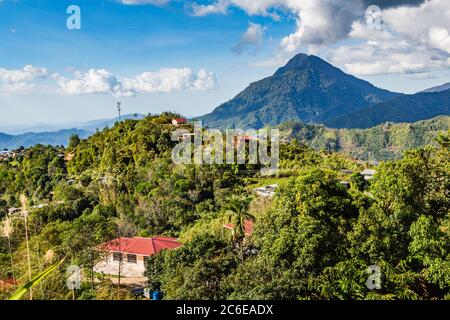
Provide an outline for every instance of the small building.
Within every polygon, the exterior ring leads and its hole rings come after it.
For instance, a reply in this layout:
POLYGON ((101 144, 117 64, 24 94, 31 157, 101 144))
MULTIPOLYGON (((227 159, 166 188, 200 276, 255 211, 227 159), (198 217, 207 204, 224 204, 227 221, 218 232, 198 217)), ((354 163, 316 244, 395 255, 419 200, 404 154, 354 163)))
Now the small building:
POLYGON ((187 119, 185 118, 174 118, 176 119, 172 119, 172 124, 176 126, 178 125, 185 124, 187 123, 187 119))
POLYGON ((122 277, 143 277, 147 267, 148 258, 151 256, 156 254, 163 250, 169 250, 178 248, 183 245, 174 238, 157 236, 152 238, 145 238, 141 237, 127 238, 123 237, 112 240, 99 246, 98 248, 106 253, 104 259, 95 265, 94 270, 97 272, 110 275, 119 275, 119 270, 122 277))
POLYGON ((275 194, 276 189, 278 188, 278 184, 271 184, 273 185, 263 186, 265 187, 256 188, 253 190, 256 194, 257 195, 263 197, 273 197, 275 194))
MULTIPOLYGON (((254 222, 251 220, 246 220, 244 223, 244 235, 247 237, 251 236, 253 234, 254 226, 254 222)), ((224 223, 223 228, 227 230, 231 230, 234 236, 235 228, 234 224, 230 223, 229 224, 225 224, 224 223)))
POLYGON ((372 169, 366 169, 360 173, 364 178, 365 180, 369 180, 373 178, 373 177, 376 173, 376 170, 372 169))
POLYGON ((354 173, 354 171, 346 169, 342 169, 344 170, 340 170, 340 173, 347 175, 350 175, 354 173))

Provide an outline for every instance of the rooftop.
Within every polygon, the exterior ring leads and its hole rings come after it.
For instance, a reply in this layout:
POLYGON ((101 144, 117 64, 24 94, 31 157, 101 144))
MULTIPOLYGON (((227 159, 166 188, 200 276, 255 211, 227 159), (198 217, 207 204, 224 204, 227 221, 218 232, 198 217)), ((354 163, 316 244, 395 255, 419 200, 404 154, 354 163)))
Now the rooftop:
POLYGON ((158 253, 162 250, 167 249, 175 249, 183 245, 175 238, 157 236, 152 238, 145 238, 141 237, 127 238, 123 237, 114 239, 104 244, 100 245, 100 248, 103 250, 113 252, 118 252, 141 255, 146 256, 151 256, 158 253))

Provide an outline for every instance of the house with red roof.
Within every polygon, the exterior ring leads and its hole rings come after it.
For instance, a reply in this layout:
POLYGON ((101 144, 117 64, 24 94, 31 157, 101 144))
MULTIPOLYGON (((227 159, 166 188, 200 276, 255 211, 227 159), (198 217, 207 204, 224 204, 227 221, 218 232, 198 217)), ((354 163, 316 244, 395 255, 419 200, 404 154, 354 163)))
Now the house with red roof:
POLYGON ((124 277, 143 277, 147 266, 148 258, 151 256, 156 254, 163 250, 170 250, 178 248, 182 245, 176 238, 156 236, 151 238, 136 237, 130 238, 121 237, 100 245, 98 248, 105 253, 105 258, 94 266, 94 271, 105 274, 112 275, 120 275, 124 277))
POLYGON ((185 118, 174 118, 176 119, 172 119, 172 124, 176 126, 181 124, 185 124, 187 123, 187 119, 185 118))

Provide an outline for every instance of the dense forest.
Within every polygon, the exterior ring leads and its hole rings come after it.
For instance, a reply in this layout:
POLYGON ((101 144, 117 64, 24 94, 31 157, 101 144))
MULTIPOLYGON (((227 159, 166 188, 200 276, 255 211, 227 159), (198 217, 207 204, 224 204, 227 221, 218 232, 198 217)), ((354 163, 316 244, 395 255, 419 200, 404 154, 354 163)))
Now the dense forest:
POLYGON ((450 130, 450 116, 441 116, 435 118, 414 123, 395 123, 389 122, 367 129, 334 129, 316 124, 307 124, 297 121, 293 121, 284 123, 279 126, 283 133, 284 140, 295 139, 310 146, 314 149, 318 151, 324 150, 332 152, 341 152, 357 159, 374 161, 399 159, 403 156, 404 152, 408 150, 422 147, 426 145, 437 145, 436 138, 439 134, 450 130))
MULTIPOLYGON (((380 163, 373 178, 366 181, 360 173, 368 164, 325 148, 316 150, 296 140, 282 145, 280 152, 280 169, 275 177, 265 177, 243 165, 174 165, 170 157, 175 143, 171 138, 173 114, 166 113, 141 120, 125 120, 84 140, 72 135, 67 149, 37 145, 0 162, 0 279, 15 278, 14 285, 0 291, 0 298, 7 299, 21 285, 51 266, 55 266, 32 290, 33 299, 133 299, 126 287, 115 286, 110 278, 93 272, 93 265, 102 258, 96 246, 119 236, 171 236, 179 238, 184 245, 177 250, 163 251, 149 259, 147 273, 150 288, 161 290, 166 299, 450 299, 450 132, 436 136, 433 145, 406 151, 401 159, 380 163), (82 288, 73 293, 66 287, 67 267, 76 264, 83 268, 82 288), (366 284, 368 266, 379 266, 381 274, 381 288, 371 290, 366 284), (272 183, 280 184, 273 199, 255 196, 252 189, 272 183), (243 232, 243 223, 248 220, 254 221, 254 233, 249 236, 243 232), (223 223, 234 223, 234 232, 224 232, 223 223)), ((191 125, 182 125, 188 131, 191 125)))

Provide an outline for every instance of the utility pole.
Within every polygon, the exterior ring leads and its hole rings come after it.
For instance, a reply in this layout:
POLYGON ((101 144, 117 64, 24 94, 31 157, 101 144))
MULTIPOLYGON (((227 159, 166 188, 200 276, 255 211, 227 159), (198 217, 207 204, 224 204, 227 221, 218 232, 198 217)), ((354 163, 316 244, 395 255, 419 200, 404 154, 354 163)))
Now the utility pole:
POLYGON ((121 115, 122 107, 121 109, 122 104, 121 102, 117 102, 117 107, 119 118, 119 122, 121 122, 121 115))

